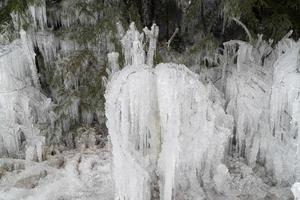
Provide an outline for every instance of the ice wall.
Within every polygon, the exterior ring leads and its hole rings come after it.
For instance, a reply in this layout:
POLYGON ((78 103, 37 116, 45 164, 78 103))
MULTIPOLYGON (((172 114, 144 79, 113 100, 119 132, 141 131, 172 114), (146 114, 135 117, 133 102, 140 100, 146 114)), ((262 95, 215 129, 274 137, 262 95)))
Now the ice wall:
POLYGON ((34 61, 34 54, 32 50, 32 45, 29 41, 28 43, 26 34, 22 31, 21 35, 21 39, 15 41, 9 45, 5 46, 1 46, 0 65, 0 124, 1 128, 0 137, 0 157, 8 157, 25 158, 30 160, 41 161, 42 159, 42 149, 46 139, 42 136, 42 130, 46 130, 47 127, 42 128, 40 124, 49 122, 48 114, 49 110, 50 102, 46 97, 39 92, 38 78, 34 61))
POLYGON ((241 157, 245 157, 248 163, 253 167, 258 163, 264 166, 272 173, 274 180, 282 184, 291 184, 299 178, 299 158, 298 151, 299 137, 298 139, 299 109, 300 76, 299 69, 299 51, 300 43, 286 37, 282 39, 273 49, 270 43, 263 41, 260 37, 255 44, 251 44, 240 41, 232 41, 225 43, 225 53, 227 57, 227 62, 223 67, 224 91, 227 102, 227 112, 233 115, 235 120, 235 137, 233 143, 232 153, 238 153, 241 157), (232 62, 236 54, 236 63, 232 62))
MULTIPOLYGON (((223 163, 225 156, 225 149, 228 144, 232 127, 232 118, 224 113, 220 94, 211 84, 205 85, 200 81, 198 76, 184 66, 170 63, 157 65, 154 69, 145 64, 146 60, 151 60, 151 58, 144 59, 145 52, 142 48, 141 34, 136 31, 134 24, 131 24, 130 30, 125 34, 124 51, 128 51, 127 60, 128 66, 112 75, 107 86, 106 96, 106 109, 107 125, 111 139, 113 150, 113 171, 116 190, 115 199, 145 200, 156 199, 170 200, 175 199, 205 199, 205 194, 201 188, 213 185, 212 177, 218 166, 223 163)), ((152 52, 147 56, 153 56, 152 52)))
POLYGON ((212 175, 216 173, 217 167, 223 163, 232 129, 232 116, 226 115, 222 107, 222 100, 217 90, 210 84, 206 85, 199 81, 199 77, 187 69, 184 65, 168 64, 161 64, 156 67, 159 112, 162 142, 162 148, 158 164, 162 179, 161 198, 165 200, 178 199, 200 199, 205 197, 201 187, 206 187, 213 182, 212 175))

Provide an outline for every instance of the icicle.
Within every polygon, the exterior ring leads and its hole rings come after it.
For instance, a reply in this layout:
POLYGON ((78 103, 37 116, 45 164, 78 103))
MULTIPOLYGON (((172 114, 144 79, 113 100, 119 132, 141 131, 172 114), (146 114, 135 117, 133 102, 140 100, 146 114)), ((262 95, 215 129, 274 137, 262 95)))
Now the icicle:
POLYGON ((140 33, 136 34, 132 45, 133 45, 132 50, 132 65, 136 66, 140 65, 145 64, 145 52, 143 48, 142 42, 140 41, 144 40, 139 37, 144 35, 140 35, 138 34, 140 33))
POLYGON ((33 21, 33 25, 35 29, 39 29, 43 31, 45 29, 43 28, 47 26, 46 3, 44 0, 43 0, 41 2, 40 0, 37 6, 37 4, 29 5, 29 10, 31 14, 33 21))
POLYGON ((27 56, 29 61, 30 61, 30 65, 32 76, 33 81, 36 88, 37 87, 39 90, 40 86, 38 74, 35 63, 35 54, 33 50, 33 46, 32 41, 29 40, 27 36, 25 31, 22 29, 20 32, 21 39, 23 43, 23 48, 27 56))
POLYGON ((32 48, 32 43, 28 39, 24 31, 20 31, 21 38, 6 46, 2 46, 0 56, 0 124, 1 128, 0 139, 0 157, 3 156, 32 159, 39 161, 42 161, 43 139, 38 139, 42 130, 38 126, 39 123, 46 123, 50 120, 48 115, 49 109, 49 102, 46 97, 41 94, 38 90, 38 77, 34 61, 34 54, 32 48))
POLYGON ((237 63, 229 62, 225 65, 228 76, 223 74, 224 80, 225 92, 226 100, 228 101, 227 112, 232 114, 235 118, 236 136, 236 148, 240 156, 245 157, 250 166, 254 166, 257 161, 266 160, 265 168, 273 172, 274 178, 279 182, 287 182, 291 184, 293 179, 300 177, 300 163, 298 150, 299 142, 298 136, 299 132, 299 111, 300 75, 297 73, 300 47, 300 43, 288 38, 292 32, 289 32, 282 40, 278 42, 275 49, 271 48, 272 41, 267 42, 262 40, 260 35, 254 45, 240 41, 231 41, 224 44, 225 48, 224 55, 227 59, 231 57, 230 48, 236 52, 233 48, 234 43, 238 45, 237 56, 237 63))
POLYGON ((111 68, 111 72, 110 76, 111 76, 120 70, 119 64, 118 62, 119 54, 116 52, 111 52, 113 53, 109 53, 108 56, 108 63, 110 70, 111 68))
POLYGON ((123 27, 121 23, 122 22, 117 22, 116 25, 117 27, 118 37, 121 41, 122 38, 125 34, 124 28, 123 27))
POLYGON ((155 24, 153 24, 150 31, 146 26, 143 30, 145 34, 149 41, 149 48, 147 54, 147 59, 146 64, 150 66, 151 68, 153 65, 153 60, 155 55, 157 39, 158 38, 159 30, 158 26, 155 24))
POLYGON ((132 22, 129 27, 129 29, 124 36, 121 41, 123 49, 123 53, 125 58, 125 66, 135 64, 133 65, 143 64, 145 61, 145 53, 142 46, 143 42, 143 34, 140 34, 136 29, 135 24, 136 23, 132 22))

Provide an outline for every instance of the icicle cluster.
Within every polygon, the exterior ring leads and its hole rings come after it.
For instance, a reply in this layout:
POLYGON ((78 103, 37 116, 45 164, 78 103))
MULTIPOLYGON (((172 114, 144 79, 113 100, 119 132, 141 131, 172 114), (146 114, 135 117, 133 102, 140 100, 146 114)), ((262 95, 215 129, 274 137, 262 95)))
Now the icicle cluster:
POLYGON ((241 157, 245 157, 250 165, 253 167, 258 163, 264 166, 273 174, 273 178, 280 183, 286 183, 291 184, 300 178, 299 169, 300 165, 299 158, 299 147, 300 143, 299 136, 300 82, 299 63, 300 57, 299 53, 300 43, 286 37, 279 42, 273 50, 271 44, 262 40, 261 35, 255 45, 240 41, 232 41, 225 43, 225 55, 227 59, 223 69, 224 88, 226 99, 228 103, 227 112, 233 115, 235 120, 235 138, 232 153, 237 152, 241 157), (232 62, 237 55, 236 63, 232 62))
MULTIPOLYGON (((157 35, 156 25, 152 26, 152 30, 143 29, 149 36, 151 45, 147 55, 148 64, 146 66, 142 41, 143 36, 135 28, 132 23, 129 30, 124 36, 122 42, 127 66, 120 71, 113 74, 107 87, 106 96, 106 109, 107 125, 111 139, 113 150, 113 166, 115 186, 115 199, 141 200, 160 199, 168 200, 175 199, 202 199, 205 195, 201 188, 213 182, 211 174, 216 172, 218 166, 222 164, 232 129, 232 118, 224 113, 222 106, 222 100, 217 90, 211 84, 205 85, 200 81, 198 76, 184 66, 170 63, 164 64, 151 68, 153 59, 148 57, 153 57, 157 35)), ((216 178, 219 186, 223 180, 216 178)), ((117 59, 110 54, 109 59, 117 59)))
POLYGON ((47 21, 46 6, 46 2, 45 0, 41 0, 37 3, 39 4, 35 4, 29 5, 29 11, 32 17, 33 21, 33 25, 36 29, 43 30, 47 25, 47 21))
POLYGON ((0 125, 1 129, 0 136, 0 157, 8 157, 25 158, 30 160, 41 161, 42 157, 43 147, 45 143, 45 139, 42 135, 42 130, 39 124, 48 122, 49 118, 48 113, 50 104, 46 97, 39 92, 38 78, 34 62, 34 54, 32 48, 32 44, 27 41, 25 32, 21 32, 21 40, 15 40, 12 44, 5 46, 1 46, 0 61, 0 125))

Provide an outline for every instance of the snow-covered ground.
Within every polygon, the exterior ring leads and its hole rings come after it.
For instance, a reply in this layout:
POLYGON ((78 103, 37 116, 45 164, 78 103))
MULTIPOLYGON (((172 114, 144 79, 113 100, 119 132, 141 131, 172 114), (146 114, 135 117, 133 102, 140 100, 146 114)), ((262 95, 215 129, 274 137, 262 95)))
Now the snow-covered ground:
POLYGON ((110 157, 110 152, 106 149, 87 149, 81 152, 78 150, 68 151, 61 154, 50 157, 48 160, 40 163, 14 159, 0 159, 0 200, 112 200, 114 195, 113 190, 113 184, 111 176, 110 157))
MULTIPOLYGON (((111 170, 111 152, 106 148, 103 149, 87 149, 83 151, 75 150, 65 152, 51 157, 46 161, 40 163, 14 159, 0 159, 0 200, 114 200, 114 187, 111 170)), ((286 200, 293 199, 290 187, 280 187, 272 186, 271 178, 266 177, 263 167, 253 170, 245 164, 245 160, 240 158, 236 155, 228 159, 229 172, 225 172, 221 168, 217 170, 220 174, 217 174, 213 179, 224 179, 215 182, 227 181, 225 184, 205 188, 205 193, 208 199, 217 200, 286 200), (212 187, 218 187, 219 192, 216 192, 212 187)))

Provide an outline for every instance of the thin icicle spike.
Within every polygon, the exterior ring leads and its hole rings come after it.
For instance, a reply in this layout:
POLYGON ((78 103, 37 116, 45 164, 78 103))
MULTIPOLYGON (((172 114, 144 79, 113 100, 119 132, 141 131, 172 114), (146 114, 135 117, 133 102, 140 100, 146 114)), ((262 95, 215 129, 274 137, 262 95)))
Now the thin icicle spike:
POLYGON ((156 50, 157 41, 159 32, 159 27, 155 24, 153 24, 150 31, 146 26, 143 30, 146 36, 149 41, 149 48, 147 54, 147 59, 146 64, 150 66, 151 67, 153 66, 153 62, 156 50))

